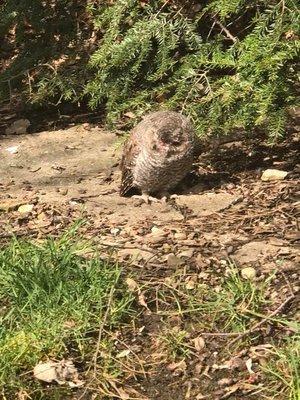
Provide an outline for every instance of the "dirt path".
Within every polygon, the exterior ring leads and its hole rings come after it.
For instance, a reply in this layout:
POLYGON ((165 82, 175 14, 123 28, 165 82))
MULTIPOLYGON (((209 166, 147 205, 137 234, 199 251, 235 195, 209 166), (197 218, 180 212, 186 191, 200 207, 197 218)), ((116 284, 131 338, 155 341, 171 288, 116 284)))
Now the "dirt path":
MULTIPOLYGON (((49 233, 55 235, 80 217, 87 222, 81 229, 85 236, 99 242, 105 254, 114 248, 116 257, 128 263, 128 267, 143 283, 168 279, 184 270, 184 280, 191 289, 197 283, 208 284, 213 288, 218 286, 218 277, 224 275, 227 259, 234 261, 239 269, 253 267, 256 278, 262 280, 275 268, 287 277, 278 283, 278 295, 273 305, 275 309, 287 296, 288 284, 297 287, 299 254, 297 246, 299 238, 299 200, 297 196, 300 169, 297 163, 297 153, 299 149, 299 138, 295 135, 289 142, 270 148, 260 141, 254 140, 247 143, 235 142, 213 149, 208 149, 200 158, 195 170, 178 190, 179 197, 166 205, 158 204, 145 205, 132 198, 121 198, 118 194, 119 177, 118 163, 120 152, 119 140, 114 134, 84 125, 80 125, 65 130, 0 138, 0 240, 7 240, 11 235, 41 237, 49 233), (285 180, 264 182, 260 179, 262 171, 269 167, 287 170, 289 174, 285 180)), ((163 374, 158 370, 150 380, 141 383, 144 392, 152 399, 185 398, 186 390, 182 384, 184 377, 177 379, 172 370, 163 374)), ((156 331, 161 322, 160 318, 154 319, 146 309, 143 324, 150 338, 156 331)), ((152 361, 152 343, 143 343, 145 359, 152 361)), ((158 301, 150 289, 144 301, 150 304, 158 301)), ((217 390, 208 379, 200 391, 217 390)), ((211 344, 212 348, 218 348, 217 342, 211 344)))
MULTIPOLYGON (((118 195, 120 144, 118 138, 114 134, 84 125, 79 125, 70 129, 35 134, 3 137, 0 142, 0 196, 2 209, 17 209, 20 204, 36 204, 31 212, 25 215, 28 220, 34 221, 42 205, 68 208, 72 210, 85 209, 88 215, 93 215, 93 228, 104 228, 109 234, 104 237, 108 243, 131 244, 159 244, 167 238, 176 246, 192 254, 193 243, 189 243, 197 236, 199 243, 194 243, 194 249, 200 248, 204 240, 224 248, 224 257, 229 248, 231 255, 238 246, 253 240, 263 240, 265 246, 269 237, 280 241, 281 245, 288 246, 290 239, 296 231, 296 220, 294 216, 295 198, 291 195, 296 189, 297 174, 294 161, 296 146, 279 159, 279 154, 262 158, 262 164, 267 162, 290 168, 290 174, 288 180, 275 182, 262 182, 259 178, 263 168, 258 164, 255 171, 247 172, 247 164, 256 162, 249 157, 251 149, 243 147, 239 142, 205 154, 197 167, 203 174, 186 179, 185 190, 178 188, 181 192, 178 198, 167 205, 159 204, 141 205, 138 200, 130 198, 122 198, 118 195), (279 217, 284 217, 284 224, 276 223, 279 217), (236 171, 236 161, 244 172, 236 171), (219 164, 223 159, 223 165, 220 172, 219 164)), ((253 248, 247 246, 237 252, 241 255, 249 248, 251 261, 257 261, 261 256, 259 247, 253 248)), ((260 159, 264 156, 265 149, 261 149, 260 159)), ((270 245, 271 254, 274 254, 274 245, 270 245)), ((249 261, 244 254, 243 264, 249 261)), ((123 250, 123 255, 131 252, 123 250)))

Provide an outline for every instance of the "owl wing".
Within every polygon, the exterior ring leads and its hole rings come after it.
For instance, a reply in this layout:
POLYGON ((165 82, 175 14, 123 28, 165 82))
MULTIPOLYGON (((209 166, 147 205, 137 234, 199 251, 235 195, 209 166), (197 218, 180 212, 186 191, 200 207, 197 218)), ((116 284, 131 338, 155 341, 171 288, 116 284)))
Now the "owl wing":
POLYGON ((134 178, 133 177, 133 169, 135 165, 135 162, 140 150, 138 143, 135 139, 136 139, 134 135, 131 135, 124 145, 123 153, 120 165, 121 171, 121 175, 120 196, 126 196, 133 187, 134 187, 133 182, 134 178))

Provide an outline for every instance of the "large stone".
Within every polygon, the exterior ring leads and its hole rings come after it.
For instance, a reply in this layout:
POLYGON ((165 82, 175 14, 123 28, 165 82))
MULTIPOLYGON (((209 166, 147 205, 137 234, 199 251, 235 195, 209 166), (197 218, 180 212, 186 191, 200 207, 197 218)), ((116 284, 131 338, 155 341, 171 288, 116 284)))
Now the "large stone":
POLYGON ((197 194, 191 195, 184 195, 180 196, 176 199, 177 205, 184 206, 193 211, 193 214, 200 216, 204 216, 212 214, 216 212, 221 211, 227 208, 235 202, 236 198, 235 196, 228 193, 207 193, 199 195, 197 194))
POLYGON ((274 169, 268 169, 264 171, 261 177, 261 180, 264 181, 273 181, 282 180, 287 176, 288 172, 280 170, 274 169))

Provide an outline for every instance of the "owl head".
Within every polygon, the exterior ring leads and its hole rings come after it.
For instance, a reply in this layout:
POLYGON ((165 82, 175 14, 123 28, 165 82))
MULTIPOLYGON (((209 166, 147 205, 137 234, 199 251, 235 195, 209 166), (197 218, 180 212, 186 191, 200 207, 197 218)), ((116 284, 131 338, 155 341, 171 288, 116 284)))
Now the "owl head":
POLYGON ((176 147, 181 145, 184 141, 184 133, 182 127, 177 127, 167 126, 160 129, 159 130, 157 136, 158 136, 158 140, 164 145, 174 146, 176 147))

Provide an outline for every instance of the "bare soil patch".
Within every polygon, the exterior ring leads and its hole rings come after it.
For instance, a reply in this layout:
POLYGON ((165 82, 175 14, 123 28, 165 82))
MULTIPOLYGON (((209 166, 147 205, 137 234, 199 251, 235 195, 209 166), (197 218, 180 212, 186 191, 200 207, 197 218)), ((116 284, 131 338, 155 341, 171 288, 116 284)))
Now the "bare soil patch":
MULTIPOLYGON (((265 378, 258 368, 261 359, 268 356, 268 344, 280 343, 294 332, 292 328, 267 319, 252 333, 251 328, 271 312, 292 319, 297 312, 299 296, 299 181, 300 167, 298 163, 299 139, 296 133, 287 141, 271 148, 260 139, 232 143, 213 148, 208 147, 200 157, 193 172, 176 191, 179 197, 166 204, 142 204, 131 198, 121 198, 118 194, 119 176, 118 163, 120 152, 117 135, 85 124, 63 130, 0 138, 0 239, 4 244, 12 235, 39 238, 49 234, 56 235, 80 217, 87 221, 79 230, 85 237, 97 242, 102 250, 101 256, 121 260, 124 265, 124 279, 130 275, 136 284, 137 305, 139 316, 133 328, 118 332, 116 344, 120 351, 128 348, 135 354, 136 365, 133 371, 126 370, 126 379, 118 384, 123 388, 134 388, 137 392, 130 392, 133 398, 158 399, 234 399, 257 398, 263 391, 265 378), (255 316, 247 334, 240 339, 226 331, 216 331, 208 321, 205 329, 191 303, 203 286, 216 294, 231 265, 240 273, 243 268, 252 267, 255 271, 255 282, 264 282, 273 272, 274 278, 266 293, 267 302, 264 308, 264 316, 255 316), (286 170, 289 175, 282 181, 262 182, 260 178, 262 171, 269 167, 286 170), (167 352, 182 333, 183 337, 175 352, 167 352), (198 340, 200 336, 206 341, 202 350, 198 340), (251 358, 253 374, 249 370, 246 363, 251 358), (24 211, 20 205, 31 205, 24 211), (260 358, 256 353, 260 351, 264 353, 260 358), (175 308, 178 302, 183 308, 175 308)), ((132 398, 123 395, 118 392, 116 398, 132 398)), ((87 393, 80 393, 77 398, 87 393)))

